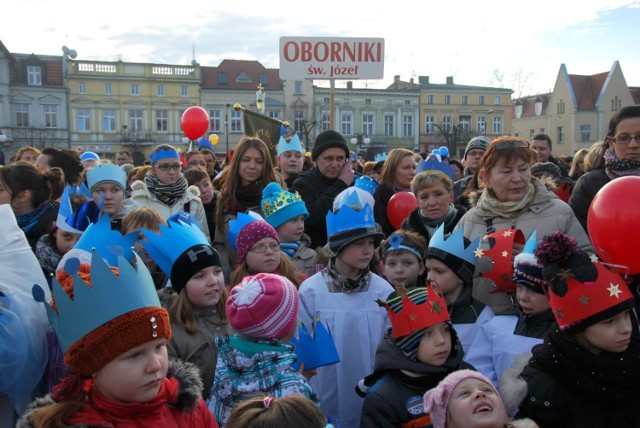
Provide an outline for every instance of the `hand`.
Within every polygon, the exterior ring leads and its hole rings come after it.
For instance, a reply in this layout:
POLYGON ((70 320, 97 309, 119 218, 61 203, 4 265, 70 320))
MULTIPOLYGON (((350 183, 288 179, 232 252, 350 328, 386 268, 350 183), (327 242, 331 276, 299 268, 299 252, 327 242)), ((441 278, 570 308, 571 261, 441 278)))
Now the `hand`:
POLYGON ((354 182, 354 172, 352 168, 351 162, 347 160, 347 161, 343 166, 339 174, 338 179, 343 181, 343 182, 349 186, 351 186, 354 182))
POLYGON ((317 374, 316 370, 309 370, 305 371, 304 368, 304 363, 301 362, 298 371, 301 374, 307 379, 307 381, 311 380, 311 378, 317 374))
POLYGON ((514 257, 521 253, 525 246, 514 241, 512 249, 513 257, 514 257))

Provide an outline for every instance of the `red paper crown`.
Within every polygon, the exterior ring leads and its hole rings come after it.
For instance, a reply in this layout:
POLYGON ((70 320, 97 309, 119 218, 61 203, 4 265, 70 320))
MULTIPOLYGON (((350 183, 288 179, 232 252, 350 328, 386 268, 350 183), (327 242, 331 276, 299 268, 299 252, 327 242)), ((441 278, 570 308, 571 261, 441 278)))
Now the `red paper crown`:
POLYGON ((568 273, 565 279, 568 289, 567 295, 561 297, 553 292, 553 287, 550 287, 549 302, 560 328, 565 329, 576 323, 628 300, 634 299, 625 282, 620 275, 610 270, 599 262, 594 262, 598 272, 597 281, 581 283, 568 273))
POLYGON ((525 238, 523 232, 518 229, 504 229, 487 235, 483 238, 489 241, 490 250, 483 250, 478 248, 476 256, 481 257, 489 257, 493 262, 493 266, 491 270, 480 274, 483 278, 489 278, 497 288, 490 293, 505 292, 503 293, 513 292, 517 289, 517 285, 513 280, 513 273, 514 269, 513 262, 513 247, 514 243, 525 244, 525 238))
POLYGON ((398 338, 406 336, 416 331, 450 320, 450 317, 442 293, 433 286, 428 282, 425 287, 427 292, 427 300, 420 304, 416 304, 411 301, 407 293, 407 289, 401 286, 396 289, 397 294, 402 297, 402 308, 397 314, 391 309, 387 302, 377 300, 378 305, 386 307, 392 327, 394 337, 398 338))

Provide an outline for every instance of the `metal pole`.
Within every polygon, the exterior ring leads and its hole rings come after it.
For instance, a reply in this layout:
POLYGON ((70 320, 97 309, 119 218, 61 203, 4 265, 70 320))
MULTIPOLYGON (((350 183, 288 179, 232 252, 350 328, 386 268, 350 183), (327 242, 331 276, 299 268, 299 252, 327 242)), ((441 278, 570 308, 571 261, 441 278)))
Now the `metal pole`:
POLYGON ((227 102, 225 110, 225 125, 226 145, 226 152, 228 157, 229 151, 229 126, 228 119, 229 121, 228 114, 228 110, 230 106, 227 102))

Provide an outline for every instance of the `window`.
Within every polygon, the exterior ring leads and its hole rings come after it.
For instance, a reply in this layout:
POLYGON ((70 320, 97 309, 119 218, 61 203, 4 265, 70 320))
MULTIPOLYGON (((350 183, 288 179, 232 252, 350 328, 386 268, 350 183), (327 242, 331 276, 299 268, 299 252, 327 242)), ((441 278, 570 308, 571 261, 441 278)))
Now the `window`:
POLYGON ((135 109, 137 110, 129 110, 129 130, 137 132, 143 130, 143 110, 135 109))
POLYGON ((45 126, 47 128, 58 128, 58 109, 57 105, 43 105, 43 114, 45 126))
POLYGON ((477 121, 477 132, 480 134, 486 135, 486 117, 484 116, 478 116, 477 121))
POLYGON ((329 129, 330 123, 330 117, 329 112, 325 111, 322 112, 321 121, 321 130, 324 131, 329 129))
POLYGON ((294 84, 294 94, 302 94, 303 82, 301 81, 295 81, 294 84))
POLYGON ((535 104, 534 105, 535 114, 536 116, 540 116, 542 112, 542 108, 543 104, 542 100, 536 100, 535 104))
POLYGON ((394 134, 394 115, 390 113, 385 113, 384 116, 384 135, 387 136, 393 136, 394 134))
POLYGON ((86 86, 86 82, 79 82, 78 85, 78 90, 79 94, 85 94, 87 93, 86 86))
POLYGON ((210 124, 210 131, 213 132, 221 132, 222 130, 222 114, 221 110, 215 109, 211 109, 213 110, 209 110, 210 124))
POLYGON ((425 118, 425 133, 430 135, 434 133, 435 116, 430 115, 426 115, 425 118))
POLYGON ((483 95, 479 96, 479 105, 485 105, 485 97, 486 96, 483 95))
POLYGON ((226 85, 228 84, 228 80, 227 73, 222 71, 218 73, 218 83, 221 85, 226 85))
POLYGON ((459 123, 461 127, 463 130, 468 132, 470 130, 471 118, 470 116, 460 116, 459 119, 459 123))
POLYGON ((409 114, 405 114, 404 116, 403 114, 403 137, 409 137, 413 136, 413 115, 409 114))
POLYGON ((103 132, 113 132, 115 131, 116 123, 116 111, 114 110, 103 110, 103 132))
POLYGON ((523 107, 521 103, 516 103, 515 110, 515 115, 518 119, 522 117, 523 107))
POLYGON ((340 123, 341 129, 341 133, 344 135, 351 135, 353 134, 352 125, 352 115, 350 112, 346 112, 341 114, 341 125, 340 123))
POLYGON ((157 88, 157 96, 160 97, 164 97, 165 95, 165 89, 164 85, 158 85, 157 88))
POLYGON ((364 135, 370 136, 374 135, 374 130, 375 126, 374 119, 374 115, 369 113, 365 114, 363 114, 362 119, 362 131, 364 135))
POLYGON ((432 94, 428 95, 427 96, 427 104, 434 104, 434 95, 432 94))
POLYGON ((236 111, 232 109, 230 113, 230 132, 241 133, 242 131, 242 112, 240 111, 236 111))
POLYGON ((404 104, 407 106, 410 106, 411 104, 411 100, 405 100, 404 104))
POLYGON ((466 95, 462 95, 461 98, 461 104, 464 105, 468 105, 468 96, 466 95))
POLYGON ((618 97, 617 94, 611 101, 611 111, 617 111, 621 109, 621 101, 618 97))
POLYGON ((294 111, 294 129, 298 132, 302 131, 303 125, 304 116, 304 112, 302 111, 294 111))
POLYGON ((189 95, 189 90, 188 86, 184 85, 182 85, 181 88, 181 96, 184 97, 188 97, 189 95))
POLYGON ((444 98, 444 104, 451 104, 451 95, 445 95, 444 98))
POLYGON ((130 95, 136 96, 140 95, 140 91, 139 84, 131 84, 130 87, 130 95))
POLYGON ((495 116, 497 117, 493 117, 493 134, 495 135, 499 135, 503 133, 503 129, 502 118, 501 116, 495 116))
POLYGON ((591 138, 591 125, 587 124, 585 125, 580 125, 581 141, 582 142, 590 142, 591 138))
POLYGON ((366 100, 365 98, 365 104, 367 105, 371 105, 372 102, 371 99, 367 98, 366 100))
POLYGON ((259 73, 259 82, 263 85, 268 85, 268 81, 267 74, 265 73, 259 73))
POLYGON ((501 105, 501 97, 499 96, 494 96, 494 105, 501 105))
POLYGON ((29 110, 29 104, 15 104, 16 120, 16 126, 21 127, 27 127, 30 125, 29 110))
POLYGON ((87 109, 78 109, 77 112, 77 127, 79 132, 91 132, 90 111, 87 109))
POLYGON ((557 140, 558 144, 562 144, 565 142, 564 139, 564 128, 562 127, 558 127, 557 130, 557 140))
POLYGON ((326 97, 323 99, 323 103, 326 104, 330 104, 330 99, 329 97, 326 97))
POLYGON ((42 81, 41 68, 40 66, 27 66, 28 85, 42 85, 42 81))
POLYGON ((452 116, 443 116, 442 121, 442 132, 446 132, 447 133, 452 131, 452 116))
POLYGON ((274 119, 279 120, 280 120, 280 111, 276 111, 278 110, 274 111, 270 111, 268 112, 268 116, 274 119))
POLYGON ((560 100, 557 105, 557 114, 564 114, 565 110, 565 104, 563 100, 560 100))
POLYGON ((156 131, 159 132, 167 132, 168 130, 168 111, 166 110, 157 110, 155 114, 156 116, 156 131))
POLYGON ((105 95, 112 95, 112 83, 105 83, 104 86, 104 91, 105 95))

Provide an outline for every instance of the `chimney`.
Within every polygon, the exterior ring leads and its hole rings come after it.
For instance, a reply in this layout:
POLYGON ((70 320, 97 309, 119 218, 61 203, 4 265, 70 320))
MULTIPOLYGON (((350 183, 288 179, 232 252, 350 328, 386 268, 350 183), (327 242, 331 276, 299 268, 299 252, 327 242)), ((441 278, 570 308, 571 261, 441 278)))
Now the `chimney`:
POLYGON ((414 83, 414 79, 413 76, 410 80, 410 83, 413 84, 414 83))
POLYGON ((347 89, 352 89, 353 87, 353 81, 347 81, 347 89))
POLYGON ((398 83, 400 80, 400 75, 395 75, 394 78, 394 83, 398 83))
POLYGON ((446 79, 446 84, 451 85, 455 84, 454 83, 453 80, 453 76, 448 76, 446 79))
POLYGON ((419 76, 419 83, 422 84, 429 84, 429 76, 419 76))

